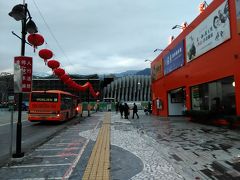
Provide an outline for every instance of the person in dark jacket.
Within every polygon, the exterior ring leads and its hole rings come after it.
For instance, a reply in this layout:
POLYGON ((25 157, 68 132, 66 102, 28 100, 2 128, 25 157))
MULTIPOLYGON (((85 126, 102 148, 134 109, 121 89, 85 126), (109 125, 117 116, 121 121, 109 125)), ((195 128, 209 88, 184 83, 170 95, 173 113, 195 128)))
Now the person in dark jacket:
POLYGON ((124 106, 124 104, 122 103, 119 104, 119 109, 121 117, 122 118, 123 118, 124 106))
POLYGON ((138 110, 137 106, 134 102, 133 107, 133 114, 132 119, 134 119, 134 116, 136 113, 137 119, 139 119, 138 112, 137 114, 138 110))
POLYGON ((152 112, 152 107, 151 102, 148 102, 148 113, 151 114, 152 112))
POLYGON ((129 111, 129 107, 127 103, 124 103, 124 115, 125 119, 128 119, 129 111))

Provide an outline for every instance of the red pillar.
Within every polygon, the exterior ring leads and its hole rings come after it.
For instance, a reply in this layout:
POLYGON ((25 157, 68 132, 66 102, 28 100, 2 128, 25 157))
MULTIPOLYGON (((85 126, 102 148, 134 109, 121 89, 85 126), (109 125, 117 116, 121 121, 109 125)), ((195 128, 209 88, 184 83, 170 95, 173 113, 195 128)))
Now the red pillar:
POLYGON ((239 74, 234 77, 235 81, 235 92, 236 106, 236 113, 239 117, 240 113, 240 74, 239 74))

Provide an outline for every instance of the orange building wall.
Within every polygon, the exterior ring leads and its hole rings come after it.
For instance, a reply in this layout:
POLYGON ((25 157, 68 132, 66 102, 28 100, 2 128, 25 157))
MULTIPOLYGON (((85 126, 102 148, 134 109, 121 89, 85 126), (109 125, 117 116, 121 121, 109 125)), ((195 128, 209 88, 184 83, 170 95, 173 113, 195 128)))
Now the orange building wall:
MULTIPOLYGON (((168 101, 167 94, 169 90, 175 89, 181 87, 186 87, 186 103, 187 109, 191 109, 190 87, 195 85, 216 80, 229 76, 234 76, 235 82, 236 103, 236 107, 237 115, 240 115, 240 36, 237 32, 237 26, 235 6, 235 0, 229 0, 230 24, 231 38, 218 46, 195 59, 188 63, 186 63, 186 57, 185 59, 185 64, 184 66, 157 80, 152 82, 152 92, 154 96, 153 100, 158 97, 159 99, 163 100, 163 110, 157 113, 155 101, 153 103, 153 114, 157 115, 168 116, 168 101)), ((169 45, 166 49, 173 49, 179 42, 185 38, 188 33, 192 31, 192 27, 197 27, 198 23, 199 24, 215 10, 218 6, 224 2, 224 0, 215 0, 210 4, 206 10, 202 13, 169 45)), ((152 62, 151 66, 152 68, 157 61, 162 61, 163 57, 169 52, 164 51, 152 62)), ((186 43, 185 45, 184 45, 186 50, 186 43)))

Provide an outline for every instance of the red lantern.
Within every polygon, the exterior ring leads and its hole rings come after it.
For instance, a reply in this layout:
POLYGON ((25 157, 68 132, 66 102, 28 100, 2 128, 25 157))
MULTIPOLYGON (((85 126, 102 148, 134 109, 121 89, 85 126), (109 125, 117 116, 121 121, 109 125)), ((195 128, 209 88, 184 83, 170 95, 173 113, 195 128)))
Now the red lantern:
POLYGON ((73 82, 70 82, 66 85, 70 88, 74 88, 73 82))
POLYGON ((47 49, 41 49, 38 54, 39 54, 39 55, 43 60, 44 58, 45 64, 47 60, 52 58, 53 56, 53 52, 51 50, 47 49))
POLYGON ((98 91, 96 94, 96 97, 99 96, 100 93, 98 91))
POLYGON ((63 82, 67 85, 69 85, 74 82, 73 81, 69 76, 69 79, 63 82))
POLYGON ((60 68, 57 68, 53 70, 54 74, 58 76, 59 77, 60 77, 65 74, 65 73, 64 69, 60 68))
POLYGON ((30 34, 27 39, 28 39, 28 42, 33 45, 34 49, 34 53, 36 48, 36 47, 42 45, 44 43, 44 39, 42 35, 34 33, 35 34, 30 34))
POLYGON ((58 68, 60 65, 60 63, 56 60, 49 60, 47 64, 49 68, 54 69, 58 68))
POLYGON ((81 86, 79 85, 78 84, 76 88, 78 89, 76 90, 82 91, 85 89, 81 86))
POLYGON ((72 83, 72 87, 74 90, 78 90, 77 89, 78 84, 75 82, 72 83))
POLYGON ((59 78, 64 82, 66 82, 70 77, 66 74, 63 75, 59 78))
POLYGON ((89 82, 86 83, 82 86, 81 86, 84 92, 89 86, 89 82))
POLYGON ((91 83, 87 82, 86 85, 88 85, 89 91, 94 98, 96 98, 99 94, 99 92, 95 93, 94 89, 93 88, 91 83))

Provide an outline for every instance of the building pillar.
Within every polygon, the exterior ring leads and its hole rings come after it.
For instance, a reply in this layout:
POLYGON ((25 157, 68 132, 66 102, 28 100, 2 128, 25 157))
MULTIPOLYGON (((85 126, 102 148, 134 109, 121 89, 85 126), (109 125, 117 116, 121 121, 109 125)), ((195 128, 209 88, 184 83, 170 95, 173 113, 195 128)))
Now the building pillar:
POLYGON ((187 110, 191 110, 191 91, 189 86, 186 86, 185 90, 185 94, 186 98, 185 105, 187 109, 187 110))

